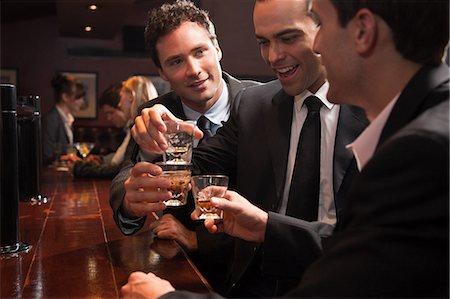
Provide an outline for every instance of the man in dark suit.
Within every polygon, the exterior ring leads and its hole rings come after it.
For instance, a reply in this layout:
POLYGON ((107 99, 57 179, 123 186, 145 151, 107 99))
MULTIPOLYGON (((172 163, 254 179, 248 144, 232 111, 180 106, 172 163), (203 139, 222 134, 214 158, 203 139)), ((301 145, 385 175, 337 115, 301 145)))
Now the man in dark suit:
MULTIPOLYGON (((361 172, 354 181, 346 201, 346 209, 341 219, 339 229, 328 243, 323 255, 304 273, 301 283, 286 296, 291 297, 347 297, 351 298, 362 297, 394 298, 429 297, 449 298, 449 68, 442 61, 449 38, 449 1, 357 1, 313 0, 312 17, 321 25, 314 44, 314 50, 321 54, 326 67, 330 84, 329 94, 336 102, 359 104, 366 112, 372 123, 350 147, 355 155, 361 172)), ((301 258, 296 251, 303 246, 297 232, 301 229, 297 220, 261 210, 234 192, 228 192, 225 199, 213 199, 214 205, 225 210, 223 229, 230 234, 255 242, 264 242, 263 268, 267 274, 280 275, 297 271, 301 258)), ((201 298, 199 294, 172 292, 174 288, 152 274, 135 273, 128 283, 140 282, 139 294, 147 294, 149 290, 159 290, 145 298, 153 298, 169 293, 163 298, 201 298)), ((213 232, 221 228, 210 222, 204 224, 213 232)), ((125 294, 129 286, 124 286, 125 294)))
MULTIPOLYGON (((341 199, 356 171, 356 166, 352 161, 352 155, 344 146, 350 142, 364 129, 367 123, 364 113, 355 107, 334 105, 328 101, 326 95, 328 88, 324 67, 311 48, 316 28, 314 22, 306 16, 307 10, 306 1, 298 6, 289 1, 259 1, 255 4, 254 15, 255 30, 263 58, 278 76, 279 80, 260 86, 246 88, 236 99, 236 110, 232 111, 229 121, 216 134, 193 151, 193 173, 220 173, 230 176, 230 187, 244 194, 263 210, 288 214, 290 183, 295 169, 297 148, 303 124, 307 119, 308 109, 303 103, 313 94, 321 103, 320 116, 322 139, 317 152, 320 156, 320 195, 310 198, 319 206, 315 208, 313 219, 302 218, 305 226, 305 235, 315 235, 304 243, 305 258, 303 269, 321 253, 321 237, 330 237, 344 205, 341 199)), ((224 248, 223 242, 213 242, 197 228, 196 242, 204 262, 210 265, 218 259, 205 258, 205 254, 221 254, 222 266, 207 272, 206 277, 211 280, 210 272, 230 268, 221 273, 230 273, 230 277, 222 278, 222 285, 212 284, 217 290, 229 296, 271 297, 284 292, 300 278, 301 272, 291 277, 275 280, 265 276, 259 271, 261 252, 258 245, 237 239, 231 240, 233 250, 224 248)), ((137 118, 133 132, 141 148, 157 152, 161 150, 155 142, 160 138, 156 128, 160 127, 162 118, 173 118, 167 107, 155 106, 144 111, 141 117, 137 118), (152 136, 150 142, 144 141, 152 136)), ((159 177, 147 178, 139 186, 164 187, 158 185, 159 177)), ((155 192, 149 190, 145 197, 156 208, 159 203, 155 192)), ((154 175, 158 175, 153 165, 143 163, 141 168, 154 175)), ((154 226, 154 231, 160 236, 162 229, 154 226)))
MULTIPOLYGON (((202 115, 208 117, 212 124, 212 128, 214 132, 228 119, 233 100, 239 91, 248 86, 257 84, 257 82, 246 80, 240 81, 221 70, 220 62, 222 55, 215 33, 214 26, 210 20, 206 11, 200 10, 190 1, 178 1, 172 4, 166 4, 153 10, 149 16, 146 32, 146 40, 152 60, 158 69, 162 78, 170 83, 173 91, 159 97, 144 105, 141 109, 158 104, 166 105, 178 118, 196 120, 202 115)), ((135 166, 136 160, 153 160, 156 156, 149 156, 137 149, 132 161, 125 161, 119 173, 112 182, 110 193, 110 203, 113 210, 116 223, 124 234, 132 234, 141 228, 145 222, 145 216, 149 213, 145 200, 134 186, 138 183, 144 173, 139 169, 139 165, 135 166), (137 198, 145 201, 131 206, 125 206, 129 199, 134 202, 137 198), (124 189, 124 182, 128 189, 124 189)), ((187 224, 186 218, 190 222, 189 213, 181 213, 175 207, 171 212, 177 215, 182 222, 187 224)), ((134 148, 136 143, 131 139, 129 147, 134 148)), ((189 201, 189 207, 193 209, 193 201, 189 201)), ((181 238, 183 234, 177 234, 181 238)))

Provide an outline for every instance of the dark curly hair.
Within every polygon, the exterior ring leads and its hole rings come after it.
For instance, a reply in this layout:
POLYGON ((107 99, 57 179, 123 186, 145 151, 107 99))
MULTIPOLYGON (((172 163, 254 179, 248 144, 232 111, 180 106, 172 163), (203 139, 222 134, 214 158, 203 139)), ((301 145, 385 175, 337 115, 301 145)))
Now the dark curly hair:
POLYGON ((154 64, 161 69, 161 65, 156 48, 156 44, 158 39, 166 35, 179 27, 184 22, 194 22, 205 28, 209 34, 209 36, 214 45, 217 46, 218 44, 214 26, 210 19, 207 11, 200 9, 192 2, 188 0, 178 0, 171 4, 164 4, 160 7, 152 10, 148 13, 148 21, 145 30, 145 37, 146 47, 154 64))

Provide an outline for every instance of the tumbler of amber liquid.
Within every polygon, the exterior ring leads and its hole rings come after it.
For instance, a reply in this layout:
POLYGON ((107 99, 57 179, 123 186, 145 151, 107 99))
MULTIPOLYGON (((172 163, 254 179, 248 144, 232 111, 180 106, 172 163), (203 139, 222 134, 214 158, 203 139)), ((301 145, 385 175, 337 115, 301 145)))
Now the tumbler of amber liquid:
POLYGON ((190 164, 170 164, 162 162, 158 162, 157 164, 162 168, 163 172, 161 176, 170 179, 171 186, 166 190, 172 192, 172 198, 163 202, 168 206, 181 206, 186 204, 187 200, 188 192, 188 188, 191 176, 190 164))
POLYGON ((223 197, 228 187, 228 176, 222 175, 199 175, 191 177, 192 190, 195 201, 196 211, 197 215, 199 219, 223 219, 223 211, 212 206, 211 199, 213 197, 223 197))

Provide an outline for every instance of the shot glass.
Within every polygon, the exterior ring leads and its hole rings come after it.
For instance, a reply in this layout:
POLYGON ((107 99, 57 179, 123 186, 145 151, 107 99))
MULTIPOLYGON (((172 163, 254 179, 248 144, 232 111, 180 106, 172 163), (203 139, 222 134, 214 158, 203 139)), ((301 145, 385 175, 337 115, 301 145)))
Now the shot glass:
POLYGON ((223 197, 228 187, 228 183, 229 179, 228 176, 222 175, 199 175, 191 177, 192 190, 195 201, 195 207, 197 215, 199 219, 223 219, 223 211, 212 206, 211 201, 211 197, 223 197))
POLYGON ((161 176, 169 179, 172 185, 166 190, 172 192, 172 198, 163 202, 168 206, 180 206, 185 205, 187 201, 188 191, 188 187, 191 177, 190 164, 173 164, 162 162, 155 163, 162 168, 163 172, 161 176))
POLYGON ((195 121, 165 121, 165 123, 167 130, 164 135, 166 139, 168 145, 168 149, 163 153, 163 161, 167 164, 187 164, 191 162, 192 154, 193 143, 194 137, 193 139, 195 125, 195 121))

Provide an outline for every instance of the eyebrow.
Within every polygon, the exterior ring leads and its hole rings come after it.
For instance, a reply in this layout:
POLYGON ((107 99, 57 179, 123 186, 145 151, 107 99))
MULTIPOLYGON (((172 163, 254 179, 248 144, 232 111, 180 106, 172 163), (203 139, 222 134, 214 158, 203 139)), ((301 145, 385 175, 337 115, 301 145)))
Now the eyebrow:
MULTIPOLYGON (((274 37, 277 38, 278 38, 284 35, 292 33, 303 33, 303 31, 296 28, 289 28, 275 34, 274 37)), ((257 34, 255 35, 257 39, 266 39, 266 38, 257 34)))
MULTIPOLYGON (((188 52, 190 53, 194 52, 200 49, 208 49, 209 47, 207 43, 200 43, 197 45, 192 49, 188 52)), ((166 63, 175 60, 173 59, 178 59, 184 56, 182 55, 184 54, 176 54, 171 56, 170 56, 165 59, 162 63, 166 63)))
POLYGON ((173 55, 166 58, 163 62, 164 64, 167 63, 171 62, 172 61, 181 57, 181 55, 179 54, 175 54, 177 55, 173 55))

